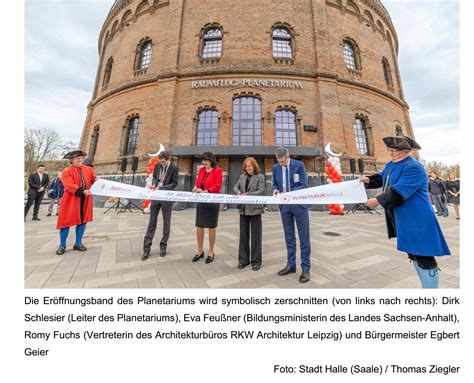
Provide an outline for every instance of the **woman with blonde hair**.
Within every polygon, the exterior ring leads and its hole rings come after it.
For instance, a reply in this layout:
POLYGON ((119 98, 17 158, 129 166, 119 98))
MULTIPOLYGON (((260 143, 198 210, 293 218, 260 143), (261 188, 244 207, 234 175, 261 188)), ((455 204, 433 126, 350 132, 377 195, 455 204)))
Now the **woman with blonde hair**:
POLYGON ((445 183, 448 195, 448 203, 454 204, 453 205, 456 215, 456 219, 460 219, 460 180, 456 178, 455 174, 452 172, 448 175, 448 179, 445 183))
MULTIPOLYGON (((238 260, 239 260, 238 268, 242 269, 251 264, 253 272, 259 270, 262 262, 262 223, 261 216, 264 212, 264 205, 250 204, 239 205, 240 221, 240 235, 238 260)), ((265 195, 265 179, 264 175, 260 173, 260 169, 256 160, 252 157, 248 157, 243 161, 242 168, 243 173, 234 187, 234 192, 238 195, 265 195)))

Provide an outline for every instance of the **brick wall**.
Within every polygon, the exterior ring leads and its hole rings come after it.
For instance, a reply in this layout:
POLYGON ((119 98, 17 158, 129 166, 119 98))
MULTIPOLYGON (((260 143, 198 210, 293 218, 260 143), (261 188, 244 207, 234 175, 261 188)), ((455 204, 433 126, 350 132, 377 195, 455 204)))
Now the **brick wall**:
MULTIPOLYGON (((94 162, 98 174, 117 174, 127 118, 134 113, 140 116, 141 126, 136 154, 140 159, 139 173, 145 170, 148 159, 147 153, 156 152, 160 143, 169 148, 195 146, 196 113, 198 109, 211 106, 217 109, 219 117, 218 144, 224 146, 230 145, 232 137, 232 100, 235 95, 252 93, 261 99, 263 145, 275 146, 275 111, 282 106, 297 110, 299 145, 306 147, 323 147, 331 141, 334 152, 343 152, 343 170, 348 171, 348 157, 360 158, 356 148, 353 125, 356 115, 363 116, 368 126, 371 155, 364 157, 371 170, 380 169, 388 159, 381 137, 395 134, 395 126, 400 124, 405 134, 412 134, 407 105, 404 99, 395 60, 398 48, 396 35, 388 16, 375 0, 353 0, 357 8, 346 7, 347 1, 321 0, 219 0, 179 0, 152 2, 132 17, 128 26, 120 25, 123 16, 129 9, 134 13, 141 1, 127 0, 118 3, 106 20, 99 41, 101 59, 99 65, 95 95, 91 101, 85 121, 81 144, 85 151, 89 149, 94 126, 100 126, 100 134, 94 162), (192 81, 207 79, 236 79, 241 78, 298 80, 304 89, 288 89, 247 86, 191 89, 192 81), (221 25, 223 33, 223 53, 221 59, 210 62, 201 60, 199 54, 200 34, 206 24, 221 25), (286 61, 273 60, 271 46, 271 27, 280 23, 288 26, 293 34, 294 58, 286 61), (134 72, 137 46, 143 38, 151 38, 153 43, 152 60, 146 71, 134 72), (345 37, 355 41, 359 50, 361 68, 357 71, 347 70, 341 48, 345 37), (394 86, 386 85, 382 67, 382 57, 388 59, 394 86), (105 65, 111 56, 114 60, 110 80, 106 87, 102 87, 105 65), (302 125, 316 125, 317 132, 305 132, 302 125), (119 20, 119 27, 112 32, 114 21, 119 20)), ((178 160, 181 173, 191 175, 192 157, 183 157, 178 160)), ((305 162, 312 172, 322 171, 324 161, 306 158, 305 162)), ((265 159, 265 171, 270 171, 273 158, 265 159)), ((220 158, 225 171, 228 166, 228 159, 220 158)), ((252 154, 252 148, 246 148, 244 154, 252 154)))

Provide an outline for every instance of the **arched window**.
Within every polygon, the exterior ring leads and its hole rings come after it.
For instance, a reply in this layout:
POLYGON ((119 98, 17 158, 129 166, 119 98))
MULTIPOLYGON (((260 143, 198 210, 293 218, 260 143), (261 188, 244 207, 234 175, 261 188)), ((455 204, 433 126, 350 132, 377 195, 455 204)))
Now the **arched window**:
POLYGON ((361 119, 362 118, 357 118, 355 119, 354 128, 357 151, 362 155, 369 155, 368 138, 367 134, 367 130, 365 120, 361 119))
POLYGON ((113 58, 111 56, 107 62, 104 73, 103 84, 101 85, 105 86, 109 83, 112 71, 113 62, 113 58))
POLYGON ((119 22, 117 19, 113 24, 111 30, 112 33, 116 30, 119 24, 119 22))
POLYGON ((232 145, 237 146, 258 146, 262 145, 261 110, 261 101, 257 97, 241 96, 243 97, 238 97, 233 100, 233 110, 232 145))
POLYGON ((152 53, 152 41, 150 40, 146 40, 141 43, 139 50, 139 55, 137 69, 144 69, 148 68, 151 61, 152 53))
POLYGON ((377 24, 377 26, 382 33, 386 32, 384 30, 384 29, 383 25, 379 19, 376 24, 377 24))
POLYGON ((374 19, 372 15, 369 11, 365 10, 363 14, 363 17, 366 23, 366 26, 370 26, 374 24, 374 19))
POLYGON ((395 130, 396 136, 403 136, 403 130, 401 126, 400 125, 396 125, 395 130))
POLYGON ((218 144, 218 112, 213 109, 205 109, 198 112, 197 118, 196 141, 196 146, 214 146, 218 144))
POLYGON ((355 70, 357 70, 359 66, 356 54, 356 49, 353 43, 347 40, 343 40, 343 48, 344 60, 346 65, 348 69, 355 70))
POLYGON ((211 27, 205 31, 203 36, 202 51, 201 55, 202 59, 217 58, 222 57, 222 30, 218 27, 211 27))
POLYGON ((296 113, 290 110, 280 109, 276 111, 275 125, 276 131, 276 145, 281 146, 297 146, 296 113))
POLYGON ((281 27, 277 27, 273 29, 272 36, 272 43, 273 57, 276 58, 291 59, 293 56, 291 41, 292 41, 292 36, 289 30, 285 28, 281 27))
POLYGON ((383 58, 382 59, 382 64, 385 81, 387 85, 392 86, 393 86, 393 82, 391 72, 390 66, 387 59, 385 57, 383 58))
POLYGON ((135 13, 136 14, 138 14, 148 8, 149 8, 149 4, 147 0, 144 0, 138 5, 136 10, 135 13))
POLYGON ((91 139, 89 151, 89 155, 88 157, 92 160, 93 160, 96 152, 99 136, 99 131, 100 127, 99 126, 95 126, 92 134, 91 139))
POLYGON ((124 15, 122 19, 121 24, 125 27, 127 27, 131 25, 133 15, 131 10, 128 10, 124 15))
POLYGON ((128 119, 127 134, 125 145, 124 155, 131 155, 135 154, 135 151, 138 145, 138 140, 140 125, 140 121, 139 117, 135 117, 128 119))
POLYGON ((101 53, 103 53, 109 41, 110 36, 110 32, 108 30, 103 41, 101 53))
POLYGON ((356 15, 359 15, 360 13, 360 11, 357 6, 353 1, 349 0, 347 3, 346 8, 347 11, 356 15))

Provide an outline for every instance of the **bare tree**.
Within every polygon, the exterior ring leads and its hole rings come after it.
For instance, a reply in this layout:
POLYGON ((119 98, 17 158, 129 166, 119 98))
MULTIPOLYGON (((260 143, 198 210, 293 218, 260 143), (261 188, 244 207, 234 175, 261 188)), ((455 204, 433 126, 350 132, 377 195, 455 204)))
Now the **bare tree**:
POLYGON ((459 164, 455 164, 447 167, 447 169, 446 178, 450 173, 454 173, 456 177, 456 178, 460 178, 460 166, 459 164))
POLYGON ((24 143, 24 168, 26 173, 30 173, 34 171, 39 163, 46 160, 51 160, 60 159, 68 149, 77 147, 74 143, 70 141, 65 142, 57 132, 53 129, 29 129, 25 130, 24 143))
POLYGON ((446 172, 446 168, 447 168, 445 164, 441 162, 437 161, 430 161, 432 162, 428 162, 426 166, 426 169, 428 173, 434 172, 435 173, 440 177, 446 172))
POLYGON ((447 165, 442 162, 436 161, 431 161, 433 162, 428 162, 426 166, 426 169, 428 173, 434 172, 435 173, 440 177, 445 179, 448 177, 449 173, 453 172, 456 176, 458 179, 460 176, 460 166, 459 164, 447 165))
POLYGON ((64 155, 74 150, 76 150, 78 149, 78 145, 76 142, 69 140, 67 141, 62 141, 61 146, 59 152, 59 158, 63 158, 64 155))

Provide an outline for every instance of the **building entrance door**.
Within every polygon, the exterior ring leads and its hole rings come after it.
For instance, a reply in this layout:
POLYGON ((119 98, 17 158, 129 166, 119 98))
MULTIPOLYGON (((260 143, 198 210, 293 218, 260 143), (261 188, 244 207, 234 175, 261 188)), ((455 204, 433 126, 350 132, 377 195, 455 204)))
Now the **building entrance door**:
MULTIPOLYGON (((237 156, 235 157, 231 157, 229 161, 228 184, 227 190, 229 194, 235 194, 233 188, 238 181, 242 172, 242 164, 245 158, 244 156, 237 156)), ((265 174, 264 165, 264 157, 255 157, 260 168, 261 173, 265 174)), ((229 204, 227 208, 237 208, 237 204, 229 204)))

